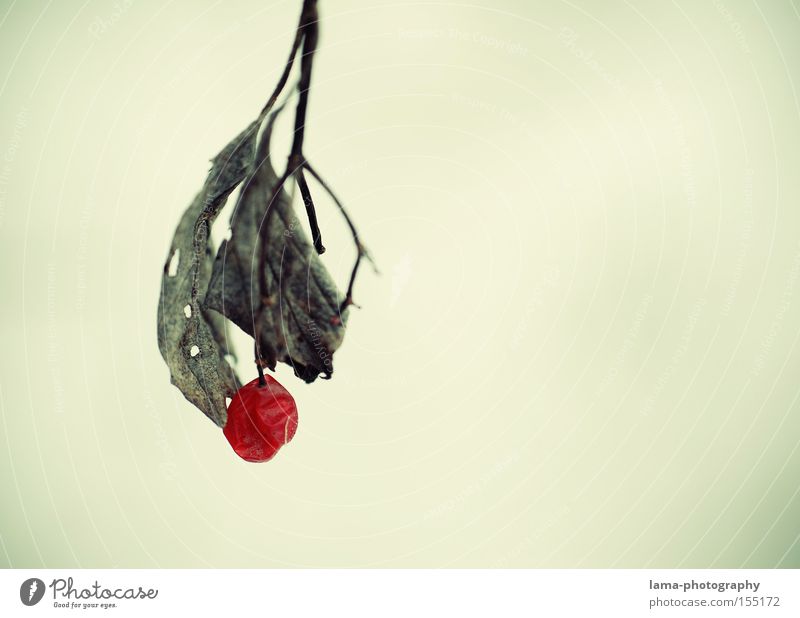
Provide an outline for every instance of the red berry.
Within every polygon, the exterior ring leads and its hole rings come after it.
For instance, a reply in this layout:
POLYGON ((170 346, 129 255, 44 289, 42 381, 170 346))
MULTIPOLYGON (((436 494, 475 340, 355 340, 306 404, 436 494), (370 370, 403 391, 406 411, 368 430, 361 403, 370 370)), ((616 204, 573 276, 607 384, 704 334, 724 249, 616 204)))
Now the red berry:
POLYGON ((295 435, 298 424, 298 416, 295 401, 287 390, 273 378, 266 374, 266 386, 259 386, 258 378, 245 385, 235 395, 227 409, 228 417, 223 432, 236 453, 242 458, 251 462, 262 462, 270 460, 284 444, 288 443, 295 435))

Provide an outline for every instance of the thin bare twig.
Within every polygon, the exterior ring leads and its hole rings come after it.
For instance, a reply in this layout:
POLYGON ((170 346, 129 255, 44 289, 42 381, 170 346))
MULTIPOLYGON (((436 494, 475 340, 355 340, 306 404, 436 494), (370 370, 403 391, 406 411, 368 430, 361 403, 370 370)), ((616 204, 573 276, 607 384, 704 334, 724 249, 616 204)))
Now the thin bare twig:
POLYGON ((294 176, 302 198, 306 211, 311 231, 312 243, 317 253, 321 255, 325 252, 325 248, 322 243, 321 236, 314 206, 310 191, 303 172, 304 167, 301 165, 295 169, 294 176))
POLYGON ((294 61, 301 43, 303 37, 302 30, 298 27, 285 68, 272 94, 260 112, 258 119, 259 126, 270 112, 280 95, 287 81, 293 67, 294 61))
POLYGON ((334 202, 348 225, 356 247, 357 255, 351 274, 348 285, 346 295, 339 308, 339 314, 349 305, 354 304, 352 298, 353 287, 362 258, 366 258, 370 263, 377 274, 378 270, 372 257, 360 239, 358 232, 344 205, 332 189, 311 165, 307 160, 304 165, 305 168, 323 188, 334 202))

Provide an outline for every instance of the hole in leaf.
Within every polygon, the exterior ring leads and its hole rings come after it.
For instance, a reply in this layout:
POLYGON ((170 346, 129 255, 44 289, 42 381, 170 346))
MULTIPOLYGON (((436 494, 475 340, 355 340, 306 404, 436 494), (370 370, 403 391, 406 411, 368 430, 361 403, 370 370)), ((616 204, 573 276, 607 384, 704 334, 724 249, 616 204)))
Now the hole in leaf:
POLYGON ((232 191, 219 211, 215 221, 212 225, 210 232, 212 243, 216 248, 224 240, 229 239, 231 232, 229 220, 235 210, 242 187, 241 183, 232 191))
POLYGON ((186 319, 191 318, 192 312, 191 306, 192 305, 188 304, 184 307, 184 312, 186 319))
POLYGON ((190 357, 194 357, 198 355, 200 351, 198 346, 197 345, 193 345, 190 349, 190 357))
POLYGON ((172 277, 176 276, 180 261, 180 250, 178 247, 175 251, 171 257, 168 267, 168 276, 172 277))

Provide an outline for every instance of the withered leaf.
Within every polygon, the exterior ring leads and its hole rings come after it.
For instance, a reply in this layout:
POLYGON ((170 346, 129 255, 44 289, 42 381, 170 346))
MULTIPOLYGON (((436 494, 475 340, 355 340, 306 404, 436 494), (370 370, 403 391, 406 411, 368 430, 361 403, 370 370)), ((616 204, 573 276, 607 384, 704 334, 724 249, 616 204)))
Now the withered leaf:
POLYGON ((170 370, 172 383, 196 406, 219 426, 224 426, 227 419, 225 399, 234 395, 238 387, 238 381, 234 372, 225 359, 226 348, 223 321, 217 316, 207 314, 202 304, 208 286, 213 259, 209 247, 209 230, 220 209, 231 192, 253 169, 256 142, 259 122, 254 122, 225 147, 212 161, 212 166, 203 188, 183 215, 175 232, 164 268, 158 311, 158 337, 159 349, 170 370))
POLYGON ((221 244, 215 261, 204 305, 224 315, 252 337, 259 333, 261 353, 266 364, 274 370, 277 360, 293 366, 296 375, 307 382, 312 382, 321 374, 328 379, 333 371, 332 356, 343 340, 347 310, 339 312, 342 296, 305 234, 287 194, 281 186, 271 207, 275 210, 266 218, 267 205, 279 180, 270 162, 269 141, 275 116, 271 116, 258 147, 256 168, 243 187, 231 219, 231 237, 221 244), (261 280, 259 230, 266 220, 268 225, 265 279, 266 290, 261 280))

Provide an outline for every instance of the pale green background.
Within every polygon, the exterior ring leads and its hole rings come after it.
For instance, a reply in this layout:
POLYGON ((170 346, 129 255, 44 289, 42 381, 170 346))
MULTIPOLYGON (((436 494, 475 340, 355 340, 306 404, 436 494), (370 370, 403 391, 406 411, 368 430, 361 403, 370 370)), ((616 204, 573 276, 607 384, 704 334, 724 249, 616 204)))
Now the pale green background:
MULTIPOLYGON (((800 15, 791 0, 680 2, 428 2, 321 0, 322 34, 310 107, 307 154, 347 201, 383 271, 379 278, 366 269, 356 288, 357 303, 332 381, 305 386, 282 367, 277 376, 297 397, 301 421, 296 439, 269 464, 249 465, 235 457, 220 432, 172 387, 154 339, 159 277, 175 222, 203 181, 209 158, 254 117, 271 90, 287 52, 300 1, 25 1, 0 4, 0 219, 2 280, 0 387, 0 563, 16 567, 342 566, 729 567, 800 566, 799 437, 800 201, 800 15)), ((331 204, 319 197, 328 266, 344 282, 353 248, 331 204)), ((240 339, 242 373, 252 375, 245 338, 240 339)))

